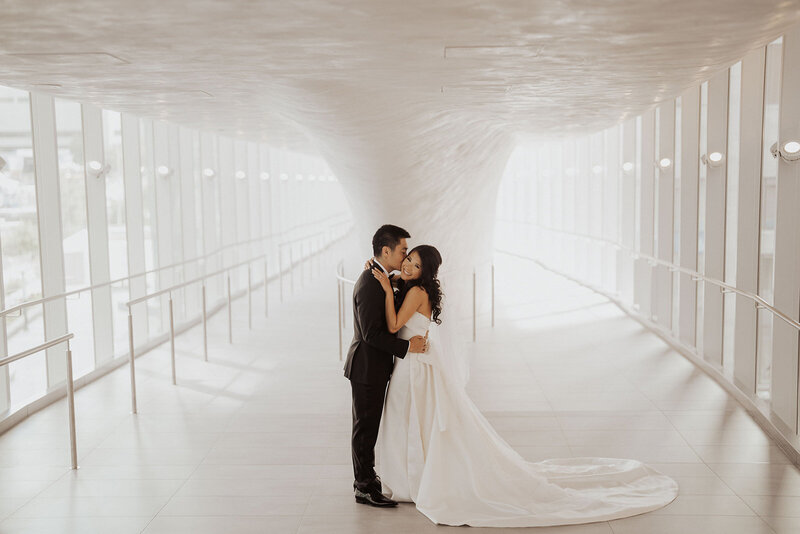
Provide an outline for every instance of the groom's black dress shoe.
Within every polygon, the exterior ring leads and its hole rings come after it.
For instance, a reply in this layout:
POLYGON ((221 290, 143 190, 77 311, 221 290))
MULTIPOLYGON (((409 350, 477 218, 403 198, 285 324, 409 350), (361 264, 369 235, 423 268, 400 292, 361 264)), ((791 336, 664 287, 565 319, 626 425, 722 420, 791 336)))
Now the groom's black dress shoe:
POLYGON ((390 507, 397 506, 397 502, 385 496, 377 489, 372 487, 363 492, 355 488, 355 499, 357 503, 363 504, 367 504, 378 507, 390 507))

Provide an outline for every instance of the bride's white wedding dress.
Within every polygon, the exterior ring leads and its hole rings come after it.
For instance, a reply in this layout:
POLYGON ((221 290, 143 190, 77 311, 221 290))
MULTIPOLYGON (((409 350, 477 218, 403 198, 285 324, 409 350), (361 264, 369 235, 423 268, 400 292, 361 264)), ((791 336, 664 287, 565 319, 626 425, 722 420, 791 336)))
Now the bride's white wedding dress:
MULTIPOLYGON (((447 378, 437 364, 437 348, 433 342, 428 354, 409 353, 404 359, 397 359, 388 389, 379 438, 381 455, 380 472, 384 493, 398 501, 413 501, 419 510, 437 524, 508 527, 572 524, 610 520, 655 510, 671 502, 677 496, 678 486, 674 480, 635 460, 602 458, 572 458, 532 462, 526 461, 499 436, 470 399, 463 388, 447 378)), ((404 339, 425 334, 430 325, 429 319, 417 311, 397 335, 404 339)))

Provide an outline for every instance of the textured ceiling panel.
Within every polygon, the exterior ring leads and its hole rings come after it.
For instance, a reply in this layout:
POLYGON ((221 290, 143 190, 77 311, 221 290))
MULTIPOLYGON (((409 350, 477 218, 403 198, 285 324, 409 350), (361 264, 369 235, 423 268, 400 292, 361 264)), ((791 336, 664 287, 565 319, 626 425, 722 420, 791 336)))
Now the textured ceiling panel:
POLYGON ((518 133, 539 140, 603 129, 703 80, 741 58, 749 50, 773 39, 800 20, 800 2, 767 0, 709 1, 618 0, 420 1, 190 1, 0 1, 0 84, 46 91, 64 97, 233 136, 321 151, 347 189, 352 204, 367 227, 388 219, 408 226, 419 235, 444 241, 459 230, 440 221, 462 221, 475 231, 491 223, 496 186, 518 133))

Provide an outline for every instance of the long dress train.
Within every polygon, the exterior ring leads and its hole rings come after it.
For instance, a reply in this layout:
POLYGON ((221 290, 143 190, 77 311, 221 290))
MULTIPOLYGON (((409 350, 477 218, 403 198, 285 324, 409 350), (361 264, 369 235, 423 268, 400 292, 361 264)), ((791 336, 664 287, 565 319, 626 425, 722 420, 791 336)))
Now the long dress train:
MULTIPOLYGON (((414 502, 418 510, 437 524, 509 527, 521 527, 585 523, 622 518, 658 509, 670 503, 677 496, 678 486, 674 480, 636 460, 603 458, 572 458, 527 462, 501 438, 472 402, 463 388, 452 384, 437 365, 436 347, 432 344, 429 354, 409 354, 403 359, 397 359, 387 393, 379 438, 381 458, 380 465, 384 493, 397 500, 414 502)), ((431 322, 423 314, 415 313, 398 335, 405 339, 425 334, 431 322)))

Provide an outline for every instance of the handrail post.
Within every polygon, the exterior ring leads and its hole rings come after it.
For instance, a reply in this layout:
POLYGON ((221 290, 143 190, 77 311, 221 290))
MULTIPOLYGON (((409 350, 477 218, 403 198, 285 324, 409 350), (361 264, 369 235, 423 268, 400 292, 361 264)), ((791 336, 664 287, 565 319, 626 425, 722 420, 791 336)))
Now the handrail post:
POLYGON ((207 329, 207 311, 206 288, 205 281, 203 281, 202 286, 202 315, 203 337, 204 361, 208 362, 208 352, 207 329))
POLYGON ((491 325, 493 329, 495 326, 495 266, 492 262, 491 271, 491 325))
POLYGON ((247 269, 247 273, 248 295, 248 325, 250 330, 252 330, 252 295, 251 272, 251 266, 248 262, 247 269))
POLYGON ((473 271, 473 312, 473 342, 477 341, 476 340, 476 317, 477 313, 476 298, 476 273, 474 269, 473 271))
POLYGON ((342 361, 343 357, 342 346, 343 340, 342 331, 343 327, 342 322, 342 315, 343 287, 343 283, 337 277, 337 291, 338 303, 337 307, 338 315, 338 328, 339 350, 339 360, 342 361))
POLYGON ((72 352, 70 346, 69 340, 67 340, 66 358, 67 370, 67 390, 68 402, 69 424, 71 459, 71 468, 74 470, 78 469, 75 412, 73 373, 72 352))
POLYGON ((172 384, 176 386, 176 378, 175 355, 175 335, 174 322, 173 303, 172 294, 170 291, 169 296, 169 311, 170 333, 171 364, 172 384))
POLYGON ((227 275, 227 283, 228 315, 228 325, 229 343, 232 344, 232 304, 231 293, 230 276, 230 272, 227 275))
POLYGON ((267 275, 267 264, 268 258, 264 255, 264 317, 269 317, 269 278, 267 275))
POLYGON ((129 366, 130 372, 131 394, 131 398, 132 414, 137 414, 136 386, 135 381, 135 364, 134 343, 133 324, 132 307, 128 306, 129 310, 128 319, 129 343, 129 366))

